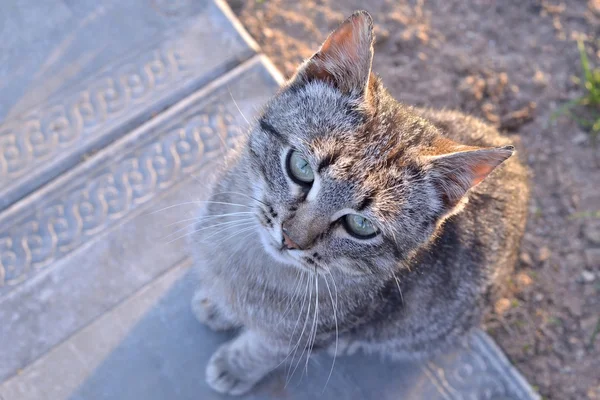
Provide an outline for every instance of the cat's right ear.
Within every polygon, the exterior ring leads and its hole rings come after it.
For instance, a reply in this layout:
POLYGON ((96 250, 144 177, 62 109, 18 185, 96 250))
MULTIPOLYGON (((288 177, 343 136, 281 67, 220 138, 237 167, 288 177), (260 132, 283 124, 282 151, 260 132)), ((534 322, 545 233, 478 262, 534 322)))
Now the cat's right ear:
POLYGON ((443 139, 436 142, 436 146, 431 149, 433 154, 423 156, 422 160, 426 162, 428 174, 436 187, 446 208, 450 209, 457 205, 468 190, 482 182, 492 171, 510 157, 514 151, 513 146, 483 148, 460 145, 447 139, 443 139))
POLYGON ((301 65, 292 80, 292 84, 299 84, 316 80, 327 82, 345 93, 361 95, 365 95, 368 88, 373 56, 373 48, 374 38, 372 17, 365 11, 357 11, 340 25, 335 31, 330 34, 317 53, 301 65))

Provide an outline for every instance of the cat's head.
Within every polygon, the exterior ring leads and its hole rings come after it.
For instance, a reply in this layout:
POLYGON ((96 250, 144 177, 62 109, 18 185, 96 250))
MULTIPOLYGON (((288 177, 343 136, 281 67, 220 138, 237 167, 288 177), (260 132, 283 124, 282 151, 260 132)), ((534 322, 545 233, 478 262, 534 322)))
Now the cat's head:
POLYGON ((355 13, 338 27, 327 39, 317 53, 301 65, 295 75, 269 103, 250 135, 247 150, 253 196, 260 201, 261 238, 267 252, 280 261, 316 271, 335 269, 349 275, 388 274, 430 238, 441 221, 456 209, 469 189, 485 178, 491 171, 512 154, 512 148, 479 148, 464 146, 447 139, 431 124, 391 98, 371 70, 374 38, 372 20, 367 12, 355 13))

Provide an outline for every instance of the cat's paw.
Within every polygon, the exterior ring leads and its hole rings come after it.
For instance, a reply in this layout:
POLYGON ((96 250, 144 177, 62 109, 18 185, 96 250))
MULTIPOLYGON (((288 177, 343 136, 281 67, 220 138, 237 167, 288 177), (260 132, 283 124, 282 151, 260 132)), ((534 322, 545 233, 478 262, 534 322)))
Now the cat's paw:
POLYGON ((350 338, 341 337, 337 341, 330 344, 327 348, 327 352, 330 356, 334 357, 349 356, 353 355, 360 350, 360 342, 355 341, 350 338))
POLYGON ((216 306, 207 298, 203 292, 197 291, 192 298, 191 305, 192 311, 199 321, 215 331, 223 331, 232 329, 236 327, 234 323, 223 316, 216 306))
POLYGON ((244 376, 232 366, 229 360, 230 344, 226 343, 219 348, 212 356, 206 368, 206 381, 212 389, 220 393, 237 396, 247 393, 256 383, 257 381, 244 376))

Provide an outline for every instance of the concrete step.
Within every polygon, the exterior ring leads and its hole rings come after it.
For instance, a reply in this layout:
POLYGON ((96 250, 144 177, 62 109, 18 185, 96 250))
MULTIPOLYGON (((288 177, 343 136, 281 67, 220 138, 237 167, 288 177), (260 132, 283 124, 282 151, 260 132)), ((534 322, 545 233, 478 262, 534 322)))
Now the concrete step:
POLYGON ((219 4, 208 0, 147 0, 109 1, 79 0, 75 2, 24 0, 5 0, 0 8, 0 148, 0 211, 83 160, 88 156, 173 104, 253 55, 257 46, 223 10, 219 4))

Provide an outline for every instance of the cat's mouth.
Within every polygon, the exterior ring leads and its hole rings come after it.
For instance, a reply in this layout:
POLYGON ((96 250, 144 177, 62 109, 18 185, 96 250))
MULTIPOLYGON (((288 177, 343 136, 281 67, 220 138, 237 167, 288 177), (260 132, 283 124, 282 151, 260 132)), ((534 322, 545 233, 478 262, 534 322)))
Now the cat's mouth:
POLYGON ((266 253, 280 263, 298 268, 306 269, 309 267, 301 261, 302 252, 298 250, 291 250, 282 245, 282 239, 278 240, 272 236, 275 236, 266 230, 266 229, 261 231, 260 237, 266 253))

